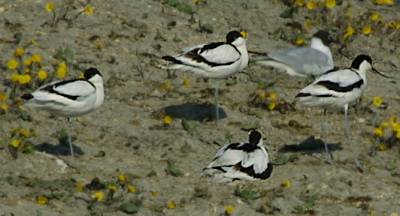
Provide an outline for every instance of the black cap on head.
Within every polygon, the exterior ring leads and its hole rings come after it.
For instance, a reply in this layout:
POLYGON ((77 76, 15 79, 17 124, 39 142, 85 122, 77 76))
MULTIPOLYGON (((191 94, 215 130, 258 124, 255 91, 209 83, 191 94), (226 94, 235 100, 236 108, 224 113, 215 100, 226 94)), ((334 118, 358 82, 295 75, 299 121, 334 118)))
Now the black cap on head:
POLYGON ((328 31, 322 30, 320 30, 314 34, 313 37, 317 37, 318 38, 322 40, 320 41, 322 41, 324 45, 329 46, 333 41, 334 43, 334 39, 331 36, 328 31))
POLYGON ((262 136, 260 132, 255 129, 252 129, 249 134, 249 143, 255 145, 257 145, 262 138, 262 136))
POLYGON ((370 63, 372 66, 372 61, 371 57, 367 55, 361 54, 362 55, 358 55, 353 61, 351 65, 351 68, 358 69, 359 69, 359 68, 362 63, 362 62, 366 61, 370 63))
POLYGON ((242 34, 238 31, 231 31, 227 34, 226 39, 227 43, 231 43, 235 41, 237 38, 242 37, 242 34))
POLYGON ((85 70, 84 73, 84 78, 87 80, 91 78, 97 74, 101 76, 102 76, 100 72, 95 68, 89 68, 85 70))

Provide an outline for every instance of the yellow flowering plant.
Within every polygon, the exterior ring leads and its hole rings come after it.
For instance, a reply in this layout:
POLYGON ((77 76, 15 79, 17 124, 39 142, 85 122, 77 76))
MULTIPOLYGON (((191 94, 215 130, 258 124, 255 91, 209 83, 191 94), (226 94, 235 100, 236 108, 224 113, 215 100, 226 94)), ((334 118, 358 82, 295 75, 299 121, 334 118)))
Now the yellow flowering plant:
POLYGON ((378 144, 378 150, 383 151, 389 149, 397 143, 400 143, 400 120, 398 116, 392 116, 388 119, 383 121, 378 124, 373 130, 373 134, 376 139, 376 141, 378 144))

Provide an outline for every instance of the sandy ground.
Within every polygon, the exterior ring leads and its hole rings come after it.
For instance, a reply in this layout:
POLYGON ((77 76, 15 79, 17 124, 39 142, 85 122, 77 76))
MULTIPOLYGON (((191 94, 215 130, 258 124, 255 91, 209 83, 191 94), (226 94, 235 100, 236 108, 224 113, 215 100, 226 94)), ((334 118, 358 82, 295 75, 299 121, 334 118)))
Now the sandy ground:
MULTIPOLYGON (((400 113, 400 88, 398 84, 400 63, 399 30, 390 36, 378 31, 368 37, 360 35, 354 37, 344 50, 349 58, 339 53, 340 46, 336 44, 332 47, 335 62, 340 66, 348 66, 356 54, 367 53, 373 57, 375 67, 392 76, 392 80, 384 79, 372 73, 368 74, 368 85, 359 111, 350 110, 352 137, 348 142, 342 134, 343 113, 331 111, 324 117, 321 110, 297 106, 288 112, 271 111, 248 103, 250 96, 262 85, 271 84, 267 91, 277 91, 280 100, 290 102, 307 81, 252 64, 244 72, 222 81, 220 104, 227 116, 217 124, 213 121, 204 121, 211 109, 193 119, 189 115, 184 119, 175 117, 191 104, 196 107, 213 102, 212 82, 189 74, 176 73, 170 80, 166 71, 159 68, 161 55, 177 53, 181 48, 210 41, 224 40, 226 33, 233 29, 246 29, 249 33, 248 46, 250 50, 270 51, 293 46, 290 42, 276 38, 273 33, 292 20, 278 17, 287 7, 279 1, 263 0, 240 1, 236 0, 210 1, 196 8, 191 1, 186 1, 198 13, 193 17, 170 6, 163 1, 149 0, 92 1, 96 13, 89 17, 82 15, 69 28, 63 21, 53 28, 43 24, 52 17, 43 9, 46 1, 0 0, 0 48, 2 67, 0 71, 0 91, 8 88, 4 79, 11 76, 5 65, 17 46, 13 41, 17 33, 22 35, 20 45, 35 43, 26 48, 27 52, 42 54, 44 67, 51 71, 57 49, 69 47, 74 53, 69 77, 77 77, 80 70, 93 65, 103 73, 107 98, 100 109, 73 122, 71 133, 83 154, 73 159, 64 155, 56 156, 49 150, 60 150, 57 133, 63 128, 67 128, 66 120, 43 112, 25 111, 30 118, 22 118, 19 111, 10 111, 0 116, 0 215, 126 215, 119 206, 125 202, 135 203, 139 208, 137 215, 224 215, 226 206, 234 206, 233 215, 291 215, 295 214, 336 215, 400 215, 400 150, 398 144, 386 151, 370 152, 377 144, 372 134, 375 122, 400 113), (272 159, 284 163, 275 167, 272 178, 264 181, 215 184, 199 176, 221 145, 244 140, 247 135, 241 128, 258 127, 266 136, 265 141, 272 159), (87 188, 82 192, 77 191, 76 182, 87 184, 97 177, 104 183, 117 182, 117 175, 126 174, 131 184, 137 188, 137 192, 129 193, 119 185, 114 197, 102 202, 93 202, 90 197, 94 191, 87 188), (7 147, 10 140, 10 131, 15 127, 33 128, 36 135, 28 140, 48 153, 37 151, 30 154, 19 153, 17 159, 12 158, 7 147), (330 143, 335 164, 327 164, 318 142, 311 142, 315 149, 308 151, 292 147, 306 141, 311 135, 330 143), (373 96, 381 96, 388 105, 387 109, 373 109, 370 105, 373 96), (162 124, 166 110, 175 115, 172 123, 168 128, 162 124), (172 160, 178 170, 175 176, 165 171, 172 160), (213 33, 199 32, 198 21, 200 17, 203 26, 213 29, 213 33), (49 204, 39 205, 36 198, 41 195, 49 197, 49 204), (323 137, 319 122, 326 122, 327 128, 323 137), (183 79, 190 81, 188 86, 183 85, 183 79), (360 162, 360 167, 353 161, 356 157, 360 162), (288 187, 281 187, 283 182, 289 183, 288 187)), ((400 9, 398 4, 392 7, 376 6, 369 1, 353 1, 338 6, 330 15, 337 14, 351 2, 356 16, 368 10, 378 10, 386 20, 399 18, 400 9)), ((293 17, 301 23, 309 12, 302 7, 293 17)), ((305 33, 307 40, 318 26, 305 33)), ((342 32, 336 29, 335 36, 343 37, 342 32)))

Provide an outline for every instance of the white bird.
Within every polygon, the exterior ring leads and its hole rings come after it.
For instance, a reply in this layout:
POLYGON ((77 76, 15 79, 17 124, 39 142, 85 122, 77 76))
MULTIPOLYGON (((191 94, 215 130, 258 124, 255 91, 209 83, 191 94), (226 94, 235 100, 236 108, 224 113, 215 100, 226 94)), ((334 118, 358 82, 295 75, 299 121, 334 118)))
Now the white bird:
POLYGON ((269 54, 264 53, 261 55, 267 55, 256 59, 255 63, 276 68, 284 71, 292 76, 301 76, 303 77, 312 76, 316 77, 334 68, 334 64, 332 55, 329 46, 334 40, 331 38, 330 34, 326 31, 321 30, 314 34, 311 40, 311 47, 306 47, 294 48, 273 52, 269 54))
MULTIPOLYGON (((206 78, 223 79, 243 70, 248 64, 248 54, 246 44, 246 32, 231 31, 226 36, 226 42, 216 42, 205 44, 183 49, 183 53, 175 56, 163 56, 162 58, 170 63, 164 68, 191 72, 206 78)), ((218 98, 218 81, 215 90, 215 96, 216 118, 219 119, 218 98)))
MULTIPOLYGON (((372 67, 372 60, 370 56, 366 55, 358 55, 353 61, 350 68, 329 71, 318 78, 311 84, 301 90, 296 97, 299 103, 305 106, 328 108, 344 108, 344 112, 345 120, 344 119, 345 134, 349 139, 350 131, 348 123, 348 110, 349 104, 355 102, 362 95, 364 90, 367 85, 366 71, 371 69, 382 76, 387 77, 387 76, 381 73, 372 67)), ((327 145, 324 149, 328 152, 327 145)))
POLYGON ((213 160, 203 171, 202 175, 208 177, 217 182, 229 182, 237 180, 253 180, 266 179, 270 177, 273 169, 273 167, 269 160, 268 154, 263 144, 262 135, 258 130, 252 129, 249 133, 249 138, 248 142, 236 143, 230 144, 223 147, 217 152, 213 160))
MULTIPOLYGON (((67 117, 68 121, 72 117, 80 116, 91 112, 100 106, 101 106, 104 100, 104 94, 103 79, 99 71, 94 68, 90 68, 84 71, 84 79, 76 79, 53 82, 40 87, 32 93, 24 94, 21 98, 25 100, 25 105, 39 110, 44 110, 56 115, 67 117)), ((68 140, 70 146, 71 156, 74 156, 70 133, 68 133, 68 140)))

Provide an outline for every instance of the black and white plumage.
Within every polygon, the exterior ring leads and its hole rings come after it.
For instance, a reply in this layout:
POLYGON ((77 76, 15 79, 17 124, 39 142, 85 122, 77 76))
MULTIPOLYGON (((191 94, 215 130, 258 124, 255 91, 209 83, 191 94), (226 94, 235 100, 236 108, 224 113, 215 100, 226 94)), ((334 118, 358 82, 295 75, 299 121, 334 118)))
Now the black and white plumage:
MULTIPOLYGON (((221 79, 226 78, 243 70, 248 64, 248 54, 246 44, 246 36, 244 32, 232 31, 226 35, 226 42, 216 42, 194 46, 189 48, 185 48, 181 54, 174 56, 163 56, 162 58, 168 62, 169 64, 164 67, 167 69, 171 69, 191 72, 206 78, 221 79)), ((219 119, 218 98, 218 80, 215 89, 215 96, 216 118, 219 119)))
MULTIPOLYGON (((69 118, 83 115, 93 111, 100 106, 101 106, 104 100, 104 94, 103 79, 99 71, 94 68, 90 68, 84 71, 84 79, 76 79, 53 82, 40 87, 34 92, 23 95, 22 97, 25 101, 25 106, 47 111, 55 115, 63 116, 69 118)), ((73 155, 73 151, 71 142, 69 137, 71 152, 72 157, 73 155)))
POLYGON ((244 34, 237 31, 230 31, 226 37, 226 42, 216 42, 194 46, 189 48, 185 48, 181 54, 174 56, 163 56, 162 58, 170 63, 165 67, 168 69, 173 69, 192 72, 201 76, 208 78, 225 78, 244 69, 248 63, 248 54, 246 44, 246 40, 244 34))
POLYGON ((359 55, 354 59, 350 68, 329 71, 315 80, 313 83, 304 88, 297 94, 296 98, 299 103, 306 106, 328 108, 344 108, 345 116, 345 125, 346 135, 348 136, 350 131, 348 127, 347 116, 348 108, 349 104, 355 102, 362 95, 367 84, 366 71, 371 69, 375 72, 383 76, 387 76, 375 70, 372 66, 372 60, 370 56, 366 55, 359 55))
POLYGON ((306 47, 294 48, 273 52, 260 57, 255 59, 255 63, 276 68, 284 71, 292 76, 300 76, 304 77, 308 76, 312 76, 316 77, 334 68, 334 64, 332 54, 330 50, 329 46, 333 41, 330 35, 327 31, 321 30, 314 34, 311 40, 311 47, 306 47))
POLYGON ((211 179, 217 182, 229 182, 237 180, 251 180, 266 179, 270 177, 272 173, 273 167, 269 160, 269 157, 265 147, 264 147, 261 133, 257 130, 252 129, 249 133, 249 138, 248 142, 236 143, 230 144, 223 147, 217 152, 213 160, 203 171, 202 175, 211 179))

